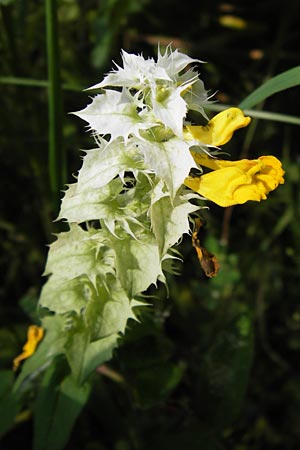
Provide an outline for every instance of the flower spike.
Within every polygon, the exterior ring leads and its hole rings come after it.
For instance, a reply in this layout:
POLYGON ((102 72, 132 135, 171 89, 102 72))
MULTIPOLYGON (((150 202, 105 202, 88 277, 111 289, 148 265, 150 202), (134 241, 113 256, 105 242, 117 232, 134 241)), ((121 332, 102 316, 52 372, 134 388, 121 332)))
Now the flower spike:
MULTIPOLYGON (((43 369, 58 355, 64 355, 74 379, 81 386, 95 369, 110 359, 127 327, 128 320, 139 320, 138 309, 145 305, 141 300, 151 285, 156 286, 159 281, 166 284, 165 272, 177 273, 172 264, 177 257, 174 246, 180 242, 184 234, 191 234, 191 216, 202 207, 194 201, 201 195, 224 207, 252 200, 259 201, 284 181, 282 165, 274 156, 263 156, 255 160, 225 161, 211 156, 210 148, 226 144, 237 130, 248 125, 250 121, 239 108, 228 108, 208 121, 205 109, 211 98, 194 66, 202 62, 169 47, 163 53, 159 50, 157 59, 121 52, 122 62, 92 88, 100 90, 85 108, 73 114, 85 121, 95 140, 94 148, 84 152, 82 166, 74 180, 65 191, 57 221, 62 219, 69 225, 50 246, 44 274, 48 279, 42 289, 38 305, 42 327, 30 326, 28 332, 28 339, 21 354, 14 359, 14 369, 18 367, 21 361, 32 355, 33 366, 43 369), (206 126, 186 125, 190 111, 198 111, 208 122, 206 126), (212 172, 193 177, 194 170, 204 166, 212 172), (34 353, 46 330, 41 350, 34 353), (195 153, 195 146, 202 149, 202 153, 195 153)), ((217 258, 202 246, 196 225, 192 238, 201 266, 208 277, 216 276, 219 266, 217 258)))

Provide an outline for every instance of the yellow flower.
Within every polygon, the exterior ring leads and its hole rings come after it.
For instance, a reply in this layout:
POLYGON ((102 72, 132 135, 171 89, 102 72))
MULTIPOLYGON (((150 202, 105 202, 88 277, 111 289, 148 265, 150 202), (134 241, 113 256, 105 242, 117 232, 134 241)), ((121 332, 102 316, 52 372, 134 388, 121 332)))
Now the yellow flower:
MULTIPOLYGON (((242 204, 250 200, 259 201, 266 198, 267 194, 274 189, 280 184, 284 183, 283 177, 284 173, 280 161, 273 156, 262 156, 255 160, 244 159, 239 161, 228 161, 216 159, 205 154, 201 154, 191 151, 192 156, 197 164, 212 169, 212 172, 196 177, 190 176, 185 179, 184 184, 201 195, 221 206, 225 207, 237 204, 242 204)), ((184 136, 186 140, 194 140, 207 145, 218 146, 227 143, 237 129, 247 126, 250 122, 250 118, 244 116, 243 112, 237 108, 229 108, 216 115, 206 126, 187 126, 184 130, 184 136)))
POLYGON ((230 161, 220 160, 192 152, 193 157, 198 164, 213 169, 213 172, 208 173, 198 177, 194 177, 190 176, 186 178, 184 184, 201 195, 221 206, 225 207, 237 204, 242 204, 250 200, 259 201, 267 198, 267 194, 274 189, 280 184, 284 183, 284 173, 280 161, 273 156, 262 156, 255 160, 243 159, 239 161, 230 161))
POLYGON ((44 336, 44 329, 35 325, 31 325, 28 329, 27 336, 27 341, 23 347, 23 352, 15 358, 14 357, 13 364, 13 369, 16 370, 19 366, 21 361, 28 358, 29 357, 34 353, 38 344, 44 336))
POLYGON ((206 126, 186 126, 184 130, 184 138, 187 140, 196 140, 200 143, 216 146, 224 145, 230 140, 233 134, 237 129, 245 127, 249 124, 251 120, 250 117, 245 117, 242 111, 237 108, 229 108, 219 113, 210 120, 206 126))

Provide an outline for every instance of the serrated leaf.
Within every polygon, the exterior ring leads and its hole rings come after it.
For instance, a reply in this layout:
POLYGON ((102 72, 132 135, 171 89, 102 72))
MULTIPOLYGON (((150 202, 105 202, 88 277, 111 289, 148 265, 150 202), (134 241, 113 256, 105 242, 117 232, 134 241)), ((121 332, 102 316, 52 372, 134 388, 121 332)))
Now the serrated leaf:
POLYGON ((109 360, 112 356, 113 351, 117 345, 119 335, 118 333, 114 333, 100 339, 90 342, 90 330, 83 328, 76 331, 70 338, 66 348, 66 356, 74 377, 78 384, 83 383, 94 369, 99 365, 109 360))
POLYGON ((113 334, 106 337, 95 341, 89 344, 86 350, 84 364, 81 375, 81 381, 84 382, 93 370, 95 370, 98 366, 111 359, 113 354, 114 349, 117 347, 119 336, 118 334, 113 334))
POLYGON ((80 111, 73 113, 88 123, 91 130, 101 135, 111 134, 111 141, 122 136, 126 142, 130 134, 138 135, 140 130, 145 129, 149 127, 149 123, 143 121, 142 114, 139 114, 137 110, 140 104, 136 98, 132 96, 128 90, 124 89, 121 93, 115 90, 107 90, 102 94, 95 96, 92 101, 87 107, 80 111))
POLYGON ((149 88, 149 81, 158 79, 172 81, 163 67, 158 67, 153 58, 144 59, 141 55, 130 54, 123 50, 122 51, 122 59, 124 68, 117 66, 118 70, 114 70, 105 77, 103 81, 89 88, 90 89, 97 89, 109 86, 123 86, 136 89, 149 88))
POLYGON ((124 333, 128 319, 130 318, 134 318, 130 301, 121 285, 112 275, 107 281, 108 288, 104 286, 97 285, 97 290, 87 306, 84 316, 84 321, 86 326, 90 331, 92 341, 101 338, 105 337, 111 334, 120 333, 124 333))
POLYGON ((101 274, 105 275, 106 273, 111 271, 111 267, 107 265, 99 250, 104 244, 100 230, 92 230, 85 231, 79 226, 71 223, 69 231, 60 233, 56 241, 51 244, 45 270, 44 275, 51 275, 58 280, 60 279, 71 280, 85 274, 95 283, 95 278, 101 274))
POLYGON ((103 220, 106 225, 112 234, 114 234, 116 224, 120 224, 126 231, 134 237, 130 227, 131 223, 143 225, 140 222, 141 216, 147 213, 149 206, 150 198, 150 194, 147 196, 150 186, 148 178, 144 177, 143 182, 140 175, 136 185, 130 188, 125 188, 123 184, 119 178, 110 181, 108 185, 100 189, 90 189, 78 192, 77 185, 71 185, 68 190, 63 200, 59 218, 67 218, 70 222, 74 222, 96 220, 103 220))
POLYGON ((256 105, 274 94, 285 90, 292 87, 300 85, 300 66, 297 66, 282 73, 274 77, 267 81, 262 85, 254 91, 239 104, 240 109, 247 109, 252 107, 256 105))
POLYGON ((79 314, 86 306, 92 294, 94 288, 92 282, 85 276, 79 277, 70 280, 63 279, 58 279, 55 277, 51 277, 45 284, 42 289, 39 304, 43 307, 55 312, 58 314, 62 314, 73 311, 79 314))
POLYGON ((143 159, 138 148, 135 144, 135 140, 129 140, 127 147, 121 139, 117 139, 107 144, 103 144, 98 148, 87 151, 83 159, 83 164, 78 175, 78 191, 101 188, 107 184, 118 175, 122 174, 125 171, 131 171, 134 173, 139 169, 143 169, 143 159))
POLYGON ((163 278, 163 274, 161 268, 161 264, 158 245, 154 237, 151 232, 145 230, 137 239, 132 239, 132 237, 127 235, 120 239, 112 237, 110 241, 116 256, 116 269, 118 277, 129 298, 133 298, 135 295, 144 291, 152 284, 156 284, 158 279, 163 278))
POLYGON ((111 275, 107 280, 107 286, 98 283, 96 289, 93 289, 90 298, 85 307, 77 317, 73 317, 72 328, 69 333, 68 341, 66 345, 66 355, 74 376, 78 380, 82 380, 83 375, 88 373, 95 361, 99 364, 104 362, 105 358, 111 357, 112 352, 117 342, 117 336, 124 333, 129 318, 135 319, 132 309, 141 303, 133 301, 131 302, 117 280, 111 275), (98 355, 94 354, 95 347, 99 353, 98 355), (93 345, 96 341, 97 345, 93 345), (112 347, 108 347, 111 343, 112 347))
POLYGON ((176 49, 172 51, 170 46, 168 46, 164 54, 161 54, 160 49, 158 49, 158 53, 157 64, 160 67, 164 68, 169 75, 171 79, 177 78, 179 74, 187 65, 198 62, 202 62, 201 60, 192 58, 180 52, 176 49))
MULTIPOLYGON (((192 86, 183 93, 183 97, 188 106, 188 110, 198 111, 201 115, 202 114, 208 121, 209 119, 203 107, 207 107, 210 103, 208 95, 206 89, 205 91, 203 80, 197 79, 192 85, 192 86)), ((191 76, 188 71, 187 73, 182 75, 184 79, 188 78, 191 76)), ((192 71, 191 69, 191 73, 195 73, 192 71)))
POLYGON ((177 81, 178 75, 187 65, 196 62, 202 62, 199 60, 194 59, 176 50, 172 51, 169 45, 163 55, 158 50, 158 58, 156 63, 153 58, 144 59, 142 55, 128 54, 126 51, 122 50, 123 67, 116 66, 118 70, 114 70, 107 75, 102 82, 98 83, 90 88, 88 89, 97 89, 109 86, 124 86, 139 90, 148 89, 150 84, 163 81, 168 82, 177 81))
POLYGON ((70 185, 62 200, 61 209, 58 218, 59 220, 66 219, 71 223, 80 223, 92 220, 107 218, 117 212, 115 206, 115 200, 118 195, 123 189, 123 184, 120 179, 115 179, 110 181, 107 185, 97 189, 92 189, 78 190, 78 184, 74 184, 70 185))
POLYGON ((160 187, 158 185, 153 193, 152 205, 150 210, 151 224, 157 241, 159 245, 160 253, 162 256, 166 254, 170 247, 177 243, 184 233, 188 233, 190 228, 189 224, 188 215, 193 212, 199 209, 199 207, 190 203, 188 200, 190 199, 190 194, 178 195, 171 201, 170 196, 166 195, 163 196, 158 192, 160 187))
POLYGON ((195 163, 190 153, 188 144, 176 137, 165 142, 140 142, 140 147, 144 154, 145 162, 146 167, 154 171, 156 175, 164 181, 168 188, 171 199, 175 197, 177 191, 188 175, 192 167, 195 167, 195 163))

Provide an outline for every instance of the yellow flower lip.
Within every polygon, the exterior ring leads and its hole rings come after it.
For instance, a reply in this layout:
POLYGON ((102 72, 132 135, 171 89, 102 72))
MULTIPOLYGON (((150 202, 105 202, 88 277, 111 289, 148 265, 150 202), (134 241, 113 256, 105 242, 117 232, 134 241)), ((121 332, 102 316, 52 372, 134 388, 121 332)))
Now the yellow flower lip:
POLYGON ((41 341, 44 335, 44 329, 40 327, 35 325, 31 325, 28 329, 27 334, 27 341, 23 347, 23 352, 15 358, 14 357, 13 364, 13 370, 15 371, 19 366, 21 361, 30 357, 35 351, 39 342, 41 341))
POLYGON ((193 152, 191 153, 197 163, 213 170, 214 171, 198 177, 194 177, 190 176, 186 178, 184 184, 206 198, 223 207, 226 207, 238 204, 242 204, 250 200, 259 201, 266 199, 269 192, 277 188, 278 185, 284 183, 284 171, 280 162, 275 156, 262 156, 255 160, 244 159, 237 161, 230 161, 220 160, 193 152))
POLYGON ((245 117, 243 111, 238 108, 229 108, 219 113, 210 120, 206 126, 186 126, 184 129, 184 138, 187 140, 195 140, 207 145, 216 146, 220 146, 226 144, 231 139, 233 134, 236 130, 247 126, 251 121, 250 117, 245 117))

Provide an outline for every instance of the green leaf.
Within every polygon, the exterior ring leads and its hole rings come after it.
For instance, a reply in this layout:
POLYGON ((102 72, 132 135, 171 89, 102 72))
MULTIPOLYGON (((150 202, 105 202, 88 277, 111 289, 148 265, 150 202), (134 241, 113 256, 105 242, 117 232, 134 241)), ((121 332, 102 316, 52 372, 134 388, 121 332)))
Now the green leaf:
POLYGON ((137 236, 137 239, 133 239, 131 236, 125 235, 121 238, 110 237, 110 242, 116 256, 116 266, 117 276, 121 283, 129 298, 131 298, 147 289, 152 284, 156 284, 158 279, 164 279, 162 271, 158 245, 152 233, 147 230, 137 236))
POLYGON ((136 301, 130 301, 117 280, 111 275, 107 280, 107 286, 98 284, 85 308, 81 312, 81 316, 74 317, 72 321, 72 327, 66 347, 66 355, 74 376, 79 382, 84 381, 89 374, 93 370, 99 365, 111 358, 113 351, 117 344, 118 337, 124 333, 129 318, 136 319, 132 309, 141 304, 136 301))
POLYGON ((62 375, 55 366, 51 366, 46 372, 35 403, 34 440, 33 450, 60 450, 64 448, 70 436, 72 429, 77 418, 89 397, 91 387, 89 383, 78 385, 72 376, 67 376, 62 379, 62 375))
POLYGON ((113 354, 114 349, 117 347, 119 336, 118 334, 113 334, 111 335, 93 342, 89 344, 86 350, 84 363, 81 374, 81 381, 84 382, 93 370, 95 370, 98 366, 111 359, 113 354))
POLYGON ((68 341, 66 345, 66 356, 72 372, 72 375, 79 384, 82 377, 82 373, 84 365, 85 353, 88 345, 90 341, 90 330, 86 329, 83 324, 81 319, 78 319, 78 324, 77 328, 69 337, 68 341))
POLYGON ((278 75, 265 82, 263 85, 258 88, 242 101, 238 106, 242 109, 247 109, 252 107, 256 105, 264 100, 274 94, 296 86, 300 85, 300 66, 297 66, 278 75))
POLYGON ((97 340, 93 342, 90 342, 90 333, 89 329, 82 329, 72 335, 66 347, 66 355, 70 366, 72 370, 72 374, 77 383, 83 383, 95 368, 101 364, 111 359, 114 348, 116 347, 119 335, 115 333, 103 338, 97 340))
POLYGON ((12 388, 14 380, 14 373, 10 370, 1 370, 0 373, 0 430, 0 438, 6 433, 14 426, 15 422, 15 418, 20 408, 20 404, 17 396, 12 392, 12 388))

